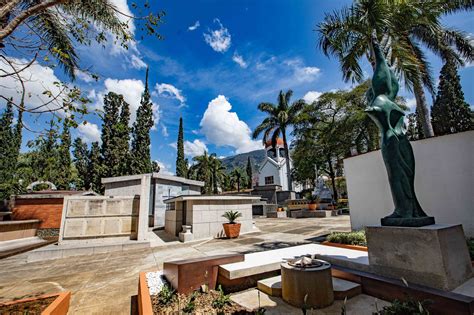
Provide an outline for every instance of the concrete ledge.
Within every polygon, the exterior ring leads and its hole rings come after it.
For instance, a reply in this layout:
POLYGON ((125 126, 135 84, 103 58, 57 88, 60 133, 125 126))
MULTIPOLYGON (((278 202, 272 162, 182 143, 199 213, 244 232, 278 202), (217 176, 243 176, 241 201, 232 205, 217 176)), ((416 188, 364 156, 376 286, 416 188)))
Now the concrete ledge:
POLYGON ((68 258, 66 257, 80 256, 113 252, 118 252, 136 249, 150 248, 150 243, 146 241, 145 242, 135 241, 127 241, 129 242, 117 243, 90 243, 86 245, 51 245, 29 252, 27 258, 27 262, 41 261, 53 259, 68 258))

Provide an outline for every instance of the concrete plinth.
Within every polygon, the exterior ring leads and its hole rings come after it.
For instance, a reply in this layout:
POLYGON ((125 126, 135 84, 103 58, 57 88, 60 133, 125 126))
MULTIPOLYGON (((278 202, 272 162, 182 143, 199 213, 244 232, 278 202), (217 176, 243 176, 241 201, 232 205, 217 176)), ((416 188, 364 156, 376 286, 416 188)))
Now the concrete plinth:
POLYGON ((302 268, 291 266, 287 263, 281 263, 281 275, 282 297, 288 304, 301 308, 304 306, 307 308, 322 308, 331 305, 334 300, 333 286, 331 272, 331 265, 325 261, 322 266, 318 267, 302 268), (305 296, 307 296, 305 303, 305 296))
POLYGON ((398 279, 403 278, 409 282, 449 291, 457 287, 472 277, 472 268, 463 230, 461 225, 447 225, 435 224, 421 227, 366 226, 366 229, 370 270, 377 274, 398 279))

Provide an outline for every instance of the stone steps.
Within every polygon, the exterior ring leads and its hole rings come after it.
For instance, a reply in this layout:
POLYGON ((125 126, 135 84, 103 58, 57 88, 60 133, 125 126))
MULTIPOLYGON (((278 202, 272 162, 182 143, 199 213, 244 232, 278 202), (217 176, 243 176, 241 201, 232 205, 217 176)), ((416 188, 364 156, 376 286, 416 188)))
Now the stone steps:
POLYGON ((4 241, 0 242, 0 259, 8 257, 22 253, 42 247, 55 242, 55 240, 51 241, 42 239, 38 237, 28 237, 14 240, 4 241))
MULTIPOLYGON (((332 277, 334 294, 334 298, 337 300, 343 300, 347 297, 348 299, 353 297, 362 293, 360 284, 352 282, 338 278, 332 277)), ((282 295, 281 276, 276 276, 271 278, 263 279, 257 282, 257 288, 268 295, 276 297, 281 297, 282 295)))

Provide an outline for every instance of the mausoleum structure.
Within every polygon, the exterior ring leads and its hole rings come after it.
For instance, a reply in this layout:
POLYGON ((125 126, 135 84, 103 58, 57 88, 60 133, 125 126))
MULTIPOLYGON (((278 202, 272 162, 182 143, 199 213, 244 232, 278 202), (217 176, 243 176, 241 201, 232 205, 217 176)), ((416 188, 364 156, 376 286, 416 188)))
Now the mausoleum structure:
POLYGON ((243 215, 237 221, 241 226, 241 233, 249 232, 253 230, 252 212, 252 203, 260 200, 260 197, 255 196, 229 195, 184 195, 165 200, 166 206, 166 216, 165 231, 174 236, 179 236, 182 241, 224 236, 223 223, 227 223, 227 219, 221 216, 228 211, 238 211, 243 215), (183 235, 179 235, 184 229, 188 231, 183 235))
POLYGON ((288 181, 285 152, 283 140, 279 137, 274 148, 270 140, 265 144, 266 156, 264 161, 260 167, 258 171, 258 186, 272 186, 277 185, 281 186, 283 191, 288 191, 288 181))
MULTIPOLYGON (((205 183, 201 181, 192 180, 181 177, 169 175, 164 175, 160 173, 149 173, 150 182, 146 183, 146 190, 148 195, 149 211, 149 227, 164 227, 165 223, 165 204, 162 200, 184 195, 200 195, 201 188, 205 183)), ((143 175, 130 175, 117 177, 103 178, 102 181, 105 187, 105 196, 128 196, 141 195, 142 183, 142 179, 143 175)))

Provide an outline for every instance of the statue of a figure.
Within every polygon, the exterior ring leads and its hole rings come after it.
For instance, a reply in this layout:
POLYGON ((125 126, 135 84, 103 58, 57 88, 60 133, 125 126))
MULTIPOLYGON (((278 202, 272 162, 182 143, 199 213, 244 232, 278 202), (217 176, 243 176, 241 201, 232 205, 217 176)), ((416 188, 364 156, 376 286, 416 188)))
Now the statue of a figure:
POLYGON ((376 39, 374 35, 372 40, 376 61, 376 65, 372 81, 372 86, 367 92, 368 106, 365 111, 377 125, 380 131, 382 141, 381 150, 387 173, 395 209, 392 214, 381 219, 381 224, 387 226, 405 226, 414 227, 435 224, 434 217, 428 217, 421 207, 417 199, 414 188, 415 168, 415 161, 411 145, 405 133, 404 124, 404 112, 395 102, 399 87, 396 76, 388 66, 376 39))

